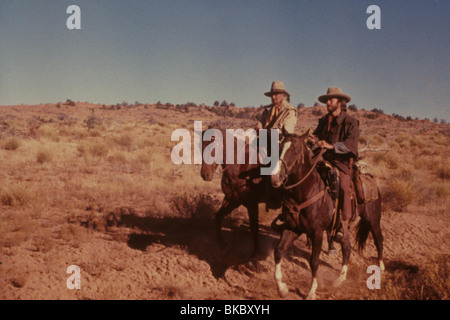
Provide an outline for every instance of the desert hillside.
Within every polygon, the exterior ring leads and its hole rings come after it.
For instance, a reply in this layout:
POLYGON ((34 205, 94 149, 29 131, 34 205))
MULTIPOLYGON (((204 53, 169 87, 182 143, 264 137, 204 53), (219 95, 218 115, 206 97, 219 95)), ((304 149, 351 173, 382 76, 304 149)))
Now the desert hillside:
MULTIPOLYGON (((215 212, 220 206, 223 197, 220 187, 220 175, 209 182, 202 181, 199 165, 174 165, 171 160, 171 150, 177 143, 171 141, 171 132, 182 127, 193 133, 195 121, 202 121, 204 129, 210 124, 220 121, 233 124, 234 128, 252 127, 257 109, 247 108, 157 104, 101 105, 68 101, 64 103, 27 106, 1 106, 0 114, 0 299, 279 299, 273 275, 274 269, 273 251, 279 236, 269 228, 278 212, 260 210, 260 236, 263 252, 258 258, 251 258, 252 245, 247 214, 242 206, 225 219, 223 227, 228 249, 219 250, 213 229, 215 212), (81 274, 81 289, 67 289, 67 268, 72 265, 80 266, 81 274)), ((381 290, 369 290, 366 285, 368 265, 376 264, 376 249, 370 236, 364 253, 352 252, 347 280, 338 289, 331 286, 340 272, 341 256, 327 256, 326 243, 320 257, 318 299, 450 299, 450 275, 450 125, 389 115, 379 112, 354 109, 347 111, 360 120, 360 141, 361 159, 376 178, 382 193, 382 224, 386 270, 382 275, 381 290)), ((310 250, 301 236, 283 263, 284 280, 290 289, 287 299, 302 299, 306 297, 311 281, 308 261, 310 250)), ((325 113, 325 106, 298 108, 297 134, 315 128, 319 115, 325 113)))

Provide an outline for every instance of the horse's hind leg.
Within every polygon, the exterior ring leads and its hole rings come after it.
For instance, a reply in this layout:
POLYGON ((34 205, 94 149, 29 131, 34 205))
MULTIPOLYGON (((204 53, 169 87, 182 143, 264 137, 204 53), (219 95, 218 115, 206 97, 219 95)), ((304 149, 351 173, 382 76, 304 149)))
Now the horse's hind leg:
POLYGON ((219 244, 223 249, 225 245, 222 235, 222 233, 221 226, 223 218, 229 214, 240 205, 236 201, 232 201, 226 198, 223 201, 223 202, 221 207, 216 214, 215 219, 216 234, 217 240, 219 244))
POLYGON ((370 230, 372 234, 374 241, 378 254, 378 258, 380 270, 383 271, 385 270, 383 259, 383 238, 380 221, 381 219, 381 201, 374 204, 375 206, 371 217, 367 217, 370 225, 370 230))
POLYGON ((286 297, 288 293, 288 288, 286 284, 282 280, 281 261, 288 248, 292 243, 292 242, 299 236, 292 231, 286 229, 282 231, 280 241, 276 248, 274 252, 275 264, 275 278, 277 285, 278 292, 281 297, 286 297))
POLYGON ((383 260, 383 238, 380 225, 379 221, 376 225, 371 228, 371 232, 374 239, 375 245, 377 249, 378 255, 379 266, 381 271, 385 271, 385 266, 383 260))
POLYGON ((345 232, 344 239, 340 240, 343 258, 342 264, 342 268, 340 274, 338 278, 334 283, 335 288, 336 287, 343 283, 346 280, 348 268, 348 265, 351 253, 351 245, 350 236, 349 232, 345 232))
POLYGON ((383 259, 383 237, 380 224, 381 216, 381 203, 380 198, 378 200, 371 202, 367 203, 364 211, 361 217, 362 221, 361 229, 365 232, 359 232, 364 236, 360 236, 361 240, 357 240, 360 242, 360 246, 366 241, 369 230, 373 237, 374 241, 378 254, 378 258, 380 270, 383 271, 385 270, 383 259))

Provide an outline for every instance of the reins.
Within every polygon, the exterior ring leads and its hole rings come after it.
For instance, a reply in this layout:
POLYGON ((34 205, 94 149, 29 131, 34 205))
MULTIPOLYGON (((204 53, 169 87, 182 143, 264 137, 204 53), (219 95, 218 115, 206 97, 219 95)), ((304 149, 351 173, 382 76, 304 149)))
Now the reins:
MULTIPOLYGON (((327 191, 328 187, 326 187, 320 191, 313 196, 302 203, 297 205, 295 201, 284 201, 284 205, 291 216, 294 220, 297 226, 300 226, 299 215, 300 211, 306 208, 316 202, 320 199, 325 203, 325 195, 327 191)), ((317 156, 313 164, 307 174, 299 181, 291 185, 287 186, 284 185, 284 189, 287 190, 294 188, 302 183, 308 178, 315 168, 317 163, 321 157, 327 150, 323 147, 320 152, 317 156)), ((287 175, 292 168, 293 168, 295 164, 299 161, 300 157, 298 157, 294 163, 288 168, 286 164, 283 159, 281 161, 285 164, 287 171, 287 175)), ((333 220, 333 225, 335 224, 335 220, 333 220)), ((302 158, 304 155, 302 152, 302 158)), ((286 180, 284 184, 288 181, 286 180)), ((334 219, 336 218, 334 214, 334 219)))
MULTIPOLYGON (((283 187, 285 190, 289 190, 299 185, 305 181, 309 176, 315 168, 317 163, 322 155, 326 152, 326 148, 322 148, 320 152, 316 157, 316 159, 309 171, 301 180, 291 185, 287 186, 285 185, 287 182, 287 178, 286 180, 283 186, 283 187)), ((287 174, 297 162, 300 158, 299 156, 294 163, 288 168, 284 160, 283 159, 281 160, 284 165, 286 166, 287 172, 287 174)), ((302 156, 304 156, 303 154, 302 152, 302 156)))

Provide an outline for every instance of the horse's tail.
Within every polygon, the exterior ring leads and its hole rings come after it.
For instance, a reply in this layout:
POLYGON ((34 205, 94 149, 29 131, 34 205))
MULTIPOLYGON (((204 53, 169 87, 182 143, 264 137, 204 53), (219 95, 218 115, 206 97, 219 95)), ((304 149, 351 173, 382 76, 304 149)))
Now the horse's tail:
POLYGON ((370 225, 368 221, 362 216, 357 226, 356 241, 358 245, 358 251, 361 252, 363 251, 370 231, 370 225))

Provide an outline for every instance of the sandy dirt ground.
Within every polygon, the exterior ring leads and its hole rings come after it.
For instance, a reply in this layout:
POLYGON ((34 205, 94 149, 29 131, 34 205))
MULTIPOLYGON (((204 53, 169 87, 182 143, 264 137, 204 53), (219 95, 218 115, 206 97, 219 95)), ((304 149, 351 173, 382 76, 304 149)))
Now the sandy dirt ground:
MULTIPOLYGON (((157 218, 145 216, 131 208, 120 208, 112 212, 115 218, 111 222, 103 221, 82 221, 86 228, 78 228, 78 220, 73 224, 79 234, 77 243, 56 243, 50 248, 33 248, 25 243, 19 247, 3 248, 0 269, 1 299, 232 299, 279 299, 274 279, 274 267, 273 250, 277 243, 278 235, 272 232, 267 223, 261 226, 262 255, 257 258, 251 258, 252 245, 248 226, 245 218, 225 221, 224 230, 227 247, 223 252, 214 242, 213 220, 170 218, 157 218), (81 290, 69 290, 66 283, 69 276, 65 271, 69 265, 78 265, 81 270, 81 290)), ((384 234, 386 274, 393 273, 398 270, 417 269, 431 257, 450 251, 450 229, 441 227, 450 225, 448 216, 440 215, 429 216, 419 213, 398 213, 383 212, 382 225, 384 234)), ((365 272, 369 265, 377 264, 375 247, 370 237, 363 256, 353 251, 347 280, 338 288, 333 287, 333 281, 338 277, 341 266, 340 248, 335 256, 326 255, 326 242, 320 257, 318 299, 369 299, 374 293, 366 287, 366 280, 371 274, 365 272)), ((303 236, 297 240, 288 257, 282 262, 284 279, 290 290, 287 299, 304 299, 308 293, 311 279, 308 262, 310 250, 306 245, 306 240, 303 236)), ((50 227, 55 234, 61 231, 56 227, 50 227)), ((38 222, 45 227, 45 218, 38 222)), ((49 211, 49 215, 58 213, 49 211)))

